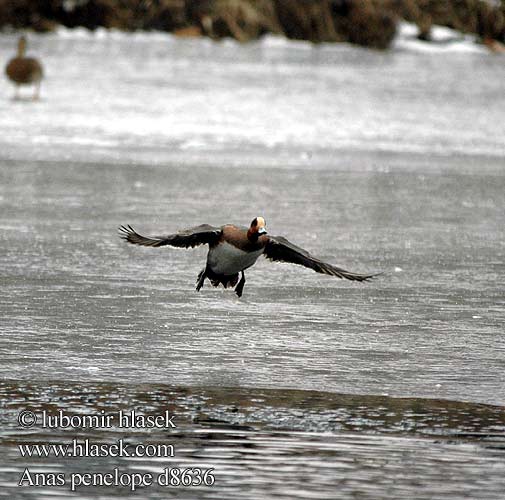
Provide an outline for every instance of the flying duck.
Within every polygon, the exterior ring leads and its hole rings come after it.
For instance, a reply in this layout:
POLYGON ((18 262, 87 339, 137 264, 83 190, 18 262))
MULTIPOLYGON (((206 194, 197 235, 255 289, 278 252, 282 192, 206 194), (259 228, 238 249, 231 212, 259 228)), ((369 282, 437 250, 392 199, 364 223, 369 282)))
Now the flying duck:
POLYGON ((42 79, 43 73, 42 67, 40 63, 37 59, 30 57, 25 57, 27 41, 25 37, 21 36, 18 41, 18 49, 17 56, 9 61, 6 67, 5 71, 8 77, 16 86, 16 93, 15 98, 19 98, 19 87, 22 85, 34 84, 34 91, 33 98, 34 100, 39 98, 40 88, 40 83, 42 79))
POLYGON ((320 273, 355 281, 366 281, 378 274, 357 274, 329 264, 314 257, 305 250, 295 245, 282 236, 268 236, 266 229, 266 224, 263 217, 255 217, 249 227, 240 227, 230 224, 219 227, 204 224, 169 235, 146 237, 139 234, 129 225, 119 227, 120 237, 132 244, 154 247, 158 247, 168 245, 181 248, 191 248, 200 245, 209 244, 206 267, 198 274, 196 290, 199 291, 203 286, 205 279, 209 279, 212 285, 216 287, 221 284, 226 288, 236 286, 235 291, 238 296, 242 296, 245 283, 244 271, 255 264, 256 260, 262 255, 273 261, 281 261, 301 265, 320 273), (239 282, 239 273, 241 277, 239 282))

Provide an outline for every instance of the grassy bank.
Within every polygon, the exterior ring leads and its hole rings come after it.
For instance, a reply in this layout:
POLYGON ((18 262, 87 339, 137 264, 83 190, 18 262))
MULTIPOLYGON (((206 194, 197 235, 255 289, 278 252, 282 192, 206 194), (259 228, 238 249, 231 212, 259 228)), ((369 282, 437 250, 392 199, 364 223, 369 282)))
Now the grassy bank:
POLYGON ((419 38, 429 39, 432 25, 448 26, 462 32, 476 34, 484 40, 496 40, 505 43, 505 1, 493 2, 482 0, 48 0, 41 2, 34 0, 0 0, 0 29, 10 27, 16 29, 29 28, 39 31, 50 31, 60 24, 69 27, 83 26, 92 30, 101 27, 130 31, 137 30, 159 30, 176 33, 182 36, 208 36, 213 38, 232 37, 240 41, 255 39, 266 33, 284 34, 288 38, 308 40, 315 42, 348 42, 381 49, 387 48, 395 36, 398 21, 402 19, 415 23, 419 28, 419 38))

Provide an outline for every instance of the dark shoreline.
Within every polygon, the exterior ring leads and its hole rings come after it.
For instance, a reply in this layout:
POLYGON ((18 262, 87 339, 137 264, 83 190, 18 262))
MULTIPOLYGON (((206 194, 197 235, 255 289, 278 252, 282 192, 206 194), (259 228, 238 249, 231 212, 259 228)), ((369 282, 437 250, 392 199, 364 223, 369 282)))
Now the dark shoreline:
POLYGON ((102 410, 109 412, 137 408, 146 413, 161 413, 167 409, 176 415, 180 423, 217 426, 250 426, 269 429, 319 432, 338 431, 378 433, 471 439, 505 437, 505 408, 499 405, 438 399, 376 395, 342 394, 309 390, 234 387, 183 387, 153 383, 132 384, 89 381, 84 382, 56 381, 34 382, 3 380, 0 384, 0 400, 3 400, 4 412, 0 416, 0 420, 6 428, 16 425, 14 414, 26 408, 36 412, 46 411, 52 415, 61 410, 69 414, 98 413, 102 410))
POLYGON ((69 28, 84 27, 92 30, 102 27, 127 31, 146 30, 159 30, 174 33, 181 36, 205 36, 216 39, 231 37, 243 42, 256 39, 267 33, 284 34, 287 38, 323 42, 346 42, 379 49, 386 49, 395 37, 398 22, 404 20, 414 23, 419 27, 419 39, 430 40, 432 25, 447 26, 463 33, 477 34, 491 48, 493 42, 505 43, 505 1, 498 5, 482 0, 296 0, 89 0, 35 2, 28 0, 8 0, 0 4, 0 29, 31 29, 42 32, 53 31, 59 24, 69 28))

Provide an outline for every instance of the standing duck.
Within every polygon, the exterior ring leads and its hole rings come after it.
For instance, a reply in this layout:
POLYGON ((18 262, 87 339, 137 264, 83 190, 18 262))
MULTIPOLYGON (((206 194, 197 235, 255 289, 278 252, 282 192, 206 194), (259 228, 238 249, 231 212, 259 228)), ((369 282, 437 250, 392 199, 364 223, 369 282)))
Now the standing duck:
POLYGON ((188 248, 205 244, 209 245, 206 267, 198 274, 196 290, 200 290, 207 278, 215 288, 221 284, 225 287, 235 287, 236 294, 241 298, 245 282, 244 271, 255 264, 256 260, 262 255, 273 261, 281 261, 300 265, 312 269, 316 272, 354 281, 366 281, 378 274, 359 274, 350 272, 317 259, 304 250, 280 236, 268 236, 266 229, 266 224, 263 217, 255 217, 248 228, 228 224, 218 227, 205 224, 170 235, 146 237, 139 234, 130 226, 120 226, 119 230, 120 236, 128 242, 134 244, 152 247, 158 247, 168 245, 181 248, 188 248))
POLYGON ((16 93, 15 98, 19 98, 19 86, 34 84, 34 90, 33 99, 35 100, 39 98, 40 92, 40 84, 43 76, 43 72, 41 64, 37 59, 30 57, 25 57, 27 41, 25 37, 21 36, 18 41, 18 49, 17 56, 9 61, 5 70, 8 77, 16 86, 16 93))

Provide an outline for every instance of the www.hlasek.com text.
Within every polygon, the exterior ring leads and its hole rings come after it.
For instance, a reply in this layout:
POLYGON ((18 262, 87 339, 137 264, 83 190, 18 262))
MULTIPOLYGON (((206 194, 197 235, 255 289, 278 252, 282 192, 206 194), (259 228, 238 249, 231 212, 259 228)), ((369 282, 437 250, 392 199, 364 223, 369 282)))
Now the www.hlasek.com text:
POLYGON ((67 458, 80 457, 158 457, 162 458, 173 457, 175 453, 174 446, 170 444, 138 444, 134 445, 125 443, 123 439, 119 439, 114 443, 94 443, 87 439, 81 441, 74 439, 69 443, 58 444, 38 443, 31 444, 29 443, 19 444, 18 447, 20 454, 23 458, 32 458, 67 457, 67 458))

